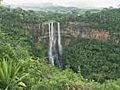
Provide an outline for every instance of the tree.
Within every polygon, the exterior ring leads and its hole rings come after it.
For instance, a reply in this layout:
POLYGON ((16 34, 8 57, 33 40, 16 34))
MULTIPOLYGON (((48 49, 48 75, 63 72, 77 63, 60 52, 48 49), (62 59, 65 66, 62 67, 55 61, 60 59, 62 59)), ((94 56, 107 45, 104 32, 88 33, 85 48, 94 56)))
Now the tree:
POLYGON ((106 41, 102 41, 93 39, 85 39, 79 38, 71 42, 71 44, 63 51, 65 51, 63 55, 64 55, 63 57, 66 65, 68 65, 76 72, 74 69, 79 70, 79 66, 81 70, 81 74, 82 74, 84 78, 91 80, 95 80, 95 81, 103 83, 106 80, 111 79, 115 79, 120 78, 120 74, 119 76, 120 70, 120 56, 118 55, 120 51, 120 47, 119 44, 116 44, 112 42, 106 41), (111 47, 113 48, 110 48, 111 47))

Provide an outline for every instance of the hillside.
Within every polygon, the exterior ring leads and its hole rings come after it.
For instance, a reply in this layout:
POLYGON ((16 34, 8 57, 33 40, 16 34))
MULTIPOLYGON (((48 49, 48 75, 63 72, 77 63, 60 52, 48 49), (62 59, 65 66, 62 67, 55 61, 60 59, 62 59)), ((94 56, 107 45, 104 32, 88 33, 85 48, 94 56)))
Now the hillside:
MULTIPOLYGON (((1 6, 0 9, 0 89, 3 90, 41 90, 39 89, 46 90, 120 90, 120 74, 119 76, 120 68, 119 70, 120 64, 120 27, 120 9, 104 9, 98 12, 86 11, 85 14, 78 14, 80 13, 78 8, 68 8, 58 7, 57 9, 63 10, 67 13, 38 11, 26 10, 19 8, 10 8, 1 6), (51 20, 56 21, 60 23, 62 30, 66 30, 67 27, 68 32, 78 30, 82 26, 77 27, 78 25, 88 24, 88 27, 81 28, 90 34, 90 30, 96 31, 95 36, 99 35, 101 31, 105 33, 105 31, 110 33, 110 38, 108 39, 91 38, 77 37, 70 37, 71 41, 68 45, 63 48, 64 52, 63 53, 63 58, 65 66, 63 68, 59 68, 50 64, 48 58, 48 50, 47 39, 41 41, 36 37, 40 37, 42 29, 35 29, 37 25, 51 20), (74 12, 68 12, 68 10, 72 10, 74 9, 78 9, 74 12), (32 28, 27 27, 28 24, 32 28), (83 23, 81 24, 81 22, 85 22, 83 23)), ((47 30, 47 24, 43 30, 47 30)), ((54 6, 49 9, 56 9, 54 6)), ((64 41, 66 40, 61 40, 64 41)))

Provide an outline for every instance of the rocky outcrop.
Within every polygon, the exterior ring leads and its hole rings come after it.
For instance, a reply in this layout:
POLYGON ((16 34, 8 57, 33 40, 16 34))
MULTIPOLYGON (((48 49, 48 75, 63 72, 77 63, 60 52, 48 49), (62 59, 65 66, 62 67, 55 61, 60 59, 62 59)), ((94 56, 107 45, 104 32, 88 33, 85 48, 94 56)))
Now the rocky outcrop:
MULTIPOLYGON (((68 45, 69 45, 70 41, 74 38, 78 38, 76 37, 83 38, 97 39, 100 40, 108 40, 110 39, 110 35, 108 31, 107 33, 107 30, 100 30, 92 28, 91 27, 89 23, 79 22, 69 22, 61 26, 61 33, 63 41, 65 46, 68 45)), ((42 40, 48 41, 49 36, 48 33, 49 30, 47 22, 43 22, 45 23, 35 24, 26 24, 25 27, 28 31, 29 30, 32 36, 34 42, 36 43, 40 41, 44 41, 42 40)), ((57 27, 57 26, 55 23, 54 26, 55 30, 57 27)))
POLYGON ((103 29, 100 30, 92 28, 91 28, 90 24, 82 22, 68 22, 70 23, 66 23, 68 24, 64 26, 64 31, 66 32, 64 36, 64 41, 65 39, 64 43, 65 41, 65 45, 69 45, 69 41, 70 42, 72 38, 88 38, 92 39, 105 40, 109 40, 110 39, 110 35, 108 31, 107 33, 107 30, 101 30, 103 29))

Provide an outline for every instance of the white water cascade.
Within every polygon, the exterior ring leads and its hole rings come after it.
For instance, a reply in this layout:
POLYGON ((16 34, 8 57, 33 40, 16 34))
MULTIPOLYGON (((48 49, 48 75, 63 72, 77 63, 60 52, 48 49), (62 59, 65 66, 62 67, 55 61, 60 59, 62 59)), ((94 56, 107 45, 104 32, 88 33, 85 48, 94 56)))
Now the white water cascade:
POLYGON ((59 21, 57 24, 58 24, 58 44, 59 54, 62 55, 62 49, 61 38, 60 25, 59 21))
POLYGON ((54 23, 52 22, 50 22, 49 25, 49 48, 48 55, 49 53, 48 57, 49 55, 49 60, 52 65, 57 65, 59 67, 63 67, 62 58, 61 59, 62 54, 62 50, 61 37, 60 27, 60 23, 58 21, 57 26, 57 31, 54 27, 54 23))
POLYGON ((53 52, 52 54, 53 50, 53 45, 54 39, 54 35, 53 22, 51 23, 49 23, 49 59, 51 64, 54 65, 54 61, 53 52))

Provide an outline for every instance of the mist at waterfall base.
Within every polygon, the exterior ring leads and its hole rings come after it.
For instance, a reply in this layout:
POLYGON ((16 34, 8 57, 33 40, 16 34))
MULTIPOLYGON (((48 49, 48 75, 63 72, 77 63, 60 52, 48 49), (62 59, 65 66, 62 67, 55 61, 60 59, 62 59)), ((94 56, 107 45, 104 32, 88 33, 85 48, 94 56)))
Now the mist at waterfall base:
POLYGON ((60 24, 59 22, 55 22, 57 24, 57 28, 55 30, 54 26, 54 22, 50 22, 49 23, 49 48, 48 53, 49 61, 51 64, 56 66, 60 68, 63 68, 62 51, 61 37, 60 24))

